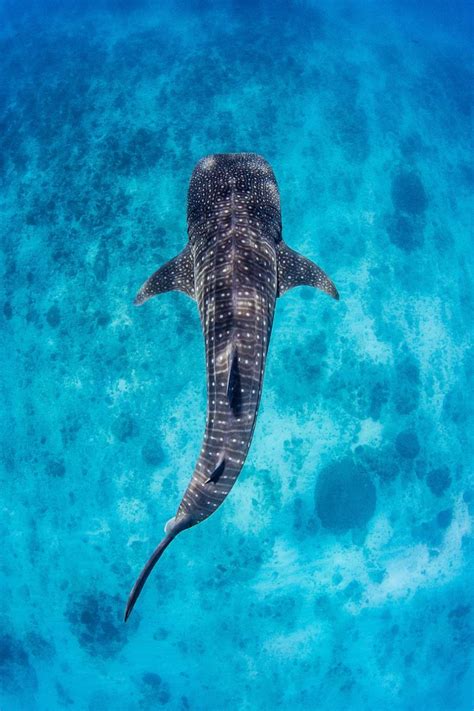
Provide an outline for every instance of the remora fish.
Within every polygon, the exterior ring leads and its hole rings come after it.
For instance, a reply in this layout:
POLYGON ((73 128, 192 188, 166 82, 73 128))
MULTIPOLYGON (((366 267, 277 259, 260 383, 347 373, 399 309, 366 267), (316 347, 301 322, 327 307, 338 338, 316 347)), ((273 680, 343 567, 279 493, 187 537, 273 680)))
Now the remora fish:
POLYGON ((244 464, 251 441, 261 394, 265 363, 277 297, 298 285, 312 285, 339 299, 338 293, 333 283, 318 266, 288 247, 282 239, 279 191, 271 166, 261 156, 251 153, 212 154, 200 160, 193 171, 189 186, 187 216, 189 241, 183 251, 153 274, 138 292, 134 304, 140 305, 154 295, 173 290, 184 292, 197 301, 205 340, 208 400, 206 427, 201 452, 192 477, 174 518, 167 523, 164 537, 143 569, 130 594, 125 613, 127 619, 152 569, 168 545, 178 533, 203 521, 218 509, 231 490, 244 464))

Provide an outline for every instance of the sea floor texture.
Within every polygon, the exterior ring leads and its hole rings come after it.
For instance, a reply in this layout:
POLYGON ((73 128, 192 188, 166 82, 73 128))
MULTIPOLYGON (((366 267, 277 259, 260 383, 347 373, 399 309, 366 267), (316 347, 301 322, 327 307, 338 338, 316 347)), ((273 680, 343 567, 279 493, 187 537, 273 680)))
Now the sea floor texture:
POLYGON ((472 2, 167 2, 28 2, 0 3, 0 166, 2 409, 0 707, 2 711, 156 711, 287 711, 470 711, 472 706, 474 626, 472 565, 474 382, 473 315, 472 2), (164 554, 127 625, 122 616, 129 589, 178 505, 199 453, 206 411, 204 348, 196 304, 181 293, 164 294, 136 310, 132 299, 145 278, 186 245, 186 188, 196 160, 212 152, 257 151, 272 164, 280 187, 285 241, 326 269, 340 291, 340 303, 308 287, 294 289, 278 302, 258 423, 244 471, 224 505, 207 522, 182 534, 164 554))

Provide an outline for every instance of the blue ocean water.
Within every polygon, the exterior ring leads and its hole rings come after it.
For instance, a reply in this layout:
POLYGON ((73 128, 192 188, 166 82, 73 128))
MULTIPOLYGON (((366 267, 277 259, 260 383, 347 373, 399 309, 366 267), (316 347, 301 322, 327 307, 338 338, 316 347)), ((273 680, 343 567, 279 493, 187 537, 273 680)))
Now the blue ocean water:
POLYGON ((259 2, 25 1, 0 4, 0 152, 2 263, 2 451, 0 702, 1 711, 76 709, 81 711, 317 709, 321 711, 467 711, 472 708, 474 624, 472 604, 473 396, 472 106, 473 102, 473 2, 259 2), (270 160, 280 185, 285 241, 326 269, 342 294, 339 304, 307 287, 294 289, 278 302, 258 423, 246 466, 228 499, 213 517, 179 537, 155 569, 127 626, 121 621, 128 591, 178 505, 199 451, 206 409, 204 350, 196 305, 181 293, 166 294, 135 310, 132 299, 145 278, 186 244, 186 187, 195 162, 206 153, 253 150, 270 160))

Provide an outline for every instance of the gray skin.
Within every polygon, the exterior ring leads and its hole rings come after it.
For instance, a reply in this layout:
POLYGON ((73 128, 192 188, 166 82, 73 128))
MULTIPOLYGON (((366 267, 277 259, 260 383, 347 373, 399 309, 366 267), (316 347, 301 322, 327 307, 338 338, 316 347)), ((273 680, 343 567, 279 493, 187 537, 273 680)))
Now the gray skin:
POLYGON ((153 567, 171 541, 178 533, 203 521, 221 505, 233 486, 244 464, 251 442, 261 395, 265 365, 277 297, 292 287, 305 284, 319 288, 338 300, 338 293, 334 285, 317 265, 290 249, 282 239, 279 190, 272 169, 262 157, 252 153, 212 154, 200 160, 193 171, 188 192, 188 243, 182 252, 152 275, 138 292, 135 304, 140 305, 156 294, 176 289, 185 293, 197 301, 205 341, 208 401, 205 433, 201 451, 192 477, 175 516, 165 527, 165 536, 143 569, 130 594, 125 614, 127 619, 153 567))

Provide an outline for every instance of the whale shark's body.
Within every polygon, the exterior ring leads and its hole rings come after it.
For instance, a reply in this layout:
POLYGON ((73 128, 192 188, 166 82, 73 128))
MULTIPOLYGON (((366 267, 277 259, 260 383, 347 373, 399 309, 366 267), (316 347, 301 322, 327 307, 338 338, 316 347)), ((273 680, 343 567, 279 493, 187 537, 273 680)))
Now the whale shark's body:
POLYGON ((165 536, 142 571, 129 597, 125 615, 127 619, 152 568, 172 539, 181 531, 203 521, 221 505, 233 486, 244 464, 251 441, 261 395, 265 364, 277 297, 292 287, 305 284, 320 288, 338 300, 336 287, 317 265, 290 249, 282 239, 279 191, 271 166, 261 157, 252 153, 213 154, 199 161, 192 174, 188 195, 188 243, 182 252, 152 275, 138 293, 135 302, 138 306, 156 294, 172 290, 183 291, 197 301, 205 340, 208 400, 206 427, 201 451, 192 477, 174 518, 165 527, 165 536))

